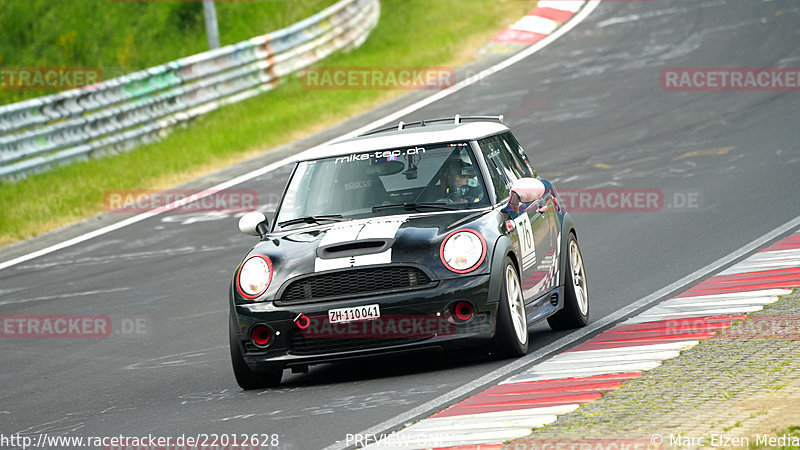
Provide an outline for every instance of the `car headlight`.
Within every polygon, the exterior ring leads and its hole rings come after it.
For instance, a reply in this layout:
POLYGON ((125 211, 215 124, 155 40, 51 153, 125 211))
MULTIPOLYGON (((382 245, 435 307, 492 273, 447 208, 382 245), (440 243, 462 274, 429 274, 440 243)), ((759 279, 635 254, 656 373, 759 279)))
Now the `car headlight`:
POLYGON ((269 258, 263 255, 253 255, 244 262, 237 273, 237 285, 239 293, 244 297, 248 299, 253 299, 258 297, 265 292, 270 283, 272 275, 272 264, 269 258))
POLYGON ((485 241, 481 235, 476 231, 468 229, 463 229, 454 232, 447 236, 443 242, 440 249, 440 256, 443 263, 449 270, 458 273, 467 273, 477 268, 484 261, 486 254, 486 246, 485 241))

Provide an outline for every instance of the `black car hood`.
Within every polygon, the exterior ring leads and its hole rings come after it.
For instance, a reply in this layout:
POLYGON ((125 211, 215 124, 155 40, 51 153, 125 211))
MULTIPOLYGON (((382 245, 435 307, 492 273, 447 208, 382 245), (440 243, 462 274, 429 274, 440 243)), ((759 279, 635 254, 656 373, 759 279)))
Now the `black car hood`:
MULTIPOLYGON (((490 207, 478 210, 452 211, 404 214, 358 219, 311 227, 305 227, 292 232, 283 232, 269 235, 252 249, 251 254, 263 254, 270 258, 273 268, 273 278, 266 295, 270 299, 284 282, 294 277, 327 271, 387 264, 408 264, 426 267, 437 278, 450 278, 458 275, 446 269, 440 259, 440 245, 448 234, 463 228, 471 228, 485 236, 487 232, 495 237, 500 224, 494 224, 488 229, 482 230, 486 225, 480 219, 490 212, 490 207)), ((486 251, 491 252, 494 239, 489 240, 486 251)), ((486 269, 479 268, 474 274, 485 273, 486 269)))

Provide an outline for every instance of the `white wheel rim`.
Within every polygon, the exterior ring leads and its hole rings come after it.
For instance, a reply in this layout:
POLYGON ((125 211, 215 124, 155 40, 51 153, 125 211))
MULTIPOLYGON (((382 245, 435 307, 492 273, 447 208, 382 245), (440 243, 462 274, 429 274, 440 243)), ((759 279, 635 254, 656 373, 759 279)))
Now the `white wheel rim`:
POLYGON ((518 342, 524 345, 527 341, 528 335, 525 309, 519 280, 513 266, 508 265, 505 272, 507 296, 508 305, 512 323, 518 342))
POLYGON ((573 287, 578 306, 582 315, 586 315, 588 312, 588 294, 583 261, 576 241, 572 240, 570 243, 569 253, 573 287))

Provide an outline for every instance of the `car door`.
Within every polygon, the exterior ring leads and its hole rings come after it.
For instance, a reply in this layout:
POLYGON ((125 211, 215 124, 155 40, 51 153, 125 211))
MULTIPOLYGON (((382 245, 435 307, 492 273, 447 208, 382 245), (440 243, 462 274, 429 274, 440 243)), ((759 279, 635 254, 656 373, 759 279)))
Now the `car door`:
MULTIPOLYGON (((552 251, 552 246, 546 210, 544 213, 539 212, 540 206, 535 202, 527 204, 522 204, 519 213, 508 210, 513 227, 511 238, 517 242, 521 268, 520 275, 524 298, 527 304, 548 292, 550 286, 546 271, 541 270, 541 258, 547 256, 552 251)), ((512 159, 504 141, 501 136, 494 136, 477 141, 486 162, 493 186, 497 196, 498 203, 507 203, 510 189, 513 182, 527 175, 517 167, 518 161, 512 159)), ((528 318, 536 315, 536 311, 529 311, 528 318)))
MULTIPOLYGON (((552 189, 548 189, 539 203, 533 206, 542 216, 544 223, 537 231, 541 234, 535 237, 540 246, 537 250, 537 259, 533 277, 530 281, 536 283, 541 283, 546 290, 556 287, 560 246, 560 229, 558 215, 558 207, 554 198, 552 189)), ((507 152, 507 158, 512 164, 512 170, 518 173, 523 177, 538 177, 523 149, 510 131, 500 136, 505 147, 500 153, 507 152)))

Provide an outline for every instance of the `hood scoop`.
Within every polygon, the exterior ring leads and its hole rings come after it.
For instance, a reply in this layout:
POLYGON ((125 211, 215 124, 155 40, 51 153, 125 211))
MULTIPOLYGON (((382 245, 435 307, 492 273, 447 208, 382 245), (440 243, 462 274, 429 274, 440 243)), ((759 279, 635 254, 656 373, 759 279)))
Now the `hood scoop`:
POLYGON ((322 259, 331 259, 381 253, 389 249, 396 239, 366 239, 343 242, 317 247, 317 256, 322 259))

